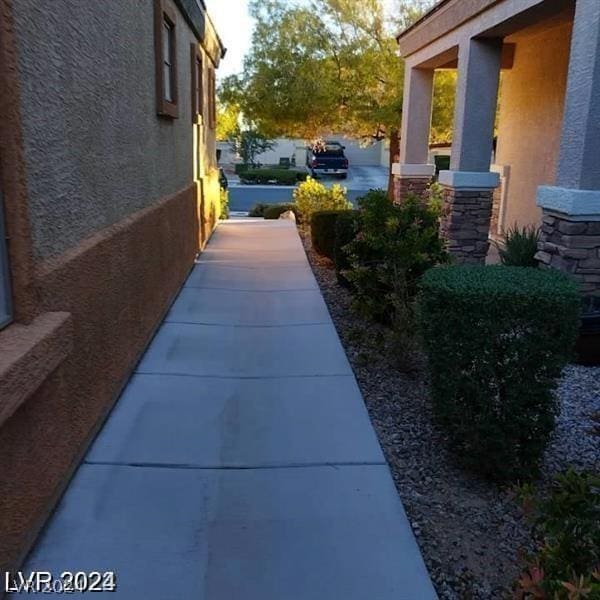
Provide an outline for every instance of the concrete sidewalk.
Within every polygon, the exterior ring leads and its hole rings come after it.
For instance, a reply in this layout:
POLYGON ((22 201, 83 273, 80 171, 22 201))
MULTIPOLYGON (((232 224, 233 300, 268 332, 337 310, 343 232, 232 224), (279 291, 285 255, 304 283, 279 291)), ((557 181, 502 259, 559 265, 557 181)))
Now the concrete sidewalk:
POLYGON ((424 600, 436 597, 365 408, 362 398, 294 227, 290 222, 242 219, 222 223, 191 274, 102 431, 86 457, 24 569, 28 570, 116 572, 117 593, 98 593, 94 597, 153 600, 424 600))

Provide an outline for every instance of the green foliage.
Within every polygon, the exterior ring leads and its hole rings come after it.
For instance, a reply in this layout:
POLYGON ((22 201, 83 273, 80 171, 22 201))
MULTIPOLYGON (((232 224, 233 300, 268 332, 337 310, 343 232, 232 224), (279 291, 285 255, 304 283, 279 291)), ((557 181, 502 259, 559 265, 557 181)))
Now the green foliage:
POLYGON ((217 111, 217 130, 216 135, 218 141, 228 141, 239 135, 240 129, 239 125, 241 118, 241 113, 239 105, 230 103, 227 104, 219 103, 217 111))
POLYGON ((339 216, 348 210, 336 211, 319 211, 312 214, 311 223, 311 232, 312 246, 317 253, 333 260, 334 256, 336 233, 336 224, 339 216))
POLYGON ((248 169, 239 173, 242 182, 252 184, 262 184, 275 183, 281 185, 294 185, 299 182, 307 180, 307 173, 303 171, 297 171, 288 169, 276 168, 264 169, 248 169))
POLYGON ((295 213, 297 222, 301 222, 301 216, 300 212, 295 204, 287 203, 289 204, 282 204, 274 205, 270 206, 265 209, 263 214, 264 218, 270 220, 274 220, 278 219, 283 213, 290 210, 295 213))
POLYGON ((386 129, 398 123, 402 97, 403 65, 396 55, 397 46, 392 32, 387 26, 383 3, 379 0, 314 0, 308 5, 301 5, 285 0, 254 0, 249 7, 256 23, 251 52, 246 58, 243 74, 226 79, 222 88, 222 97, 241 104, 244 114, 271 135, 310 138, 332 130, 360 137, 386 136, 386 129))
POLYGON ((504 237, 503 243, 497 245, 502 264, 509 266, 532 267, 537 267, 538 265, 535 255, 538 251, 539 231, 536 227, 530 226, 526 226, 521 228, 516 224, 507 231, 504 237))
POLYGON ((346 198, 347 190, 339 185, 336 184, 329 188, 309 176, 305 182, 301 183, 294 192, 294 201, 304 220, 309 223, 314 212, 328 210, 346 210, 352 208, 352 204, 346 198))
POLYGON ((457 71, 435 71, 434 82, 434 88, 431 129, 430 134, 430 140, 435 143, 451 143, 452 138, 457 77, 457 71))
POLYGON ((242 163, 237 163, 234 165, 234 169, 235 173, 239 175, 247 171, 252 168, 252 166, 248 164, 242 163))
POLYGON ((391 203, 383 190, 372 190, 359 200, 358 234, 345 248, 351 267, 343 275, 351 282, 355 296, 354 307, 363 315, 381 322, 394 323, 396 312, 404 312, 406 305, 411 302, 416 293, 417 282, 423 273, 435 265, 448 259, 438 232, 439 211, 415 197, 408 198, 401 206, 391 203))
POLYGON ((243 130, 237 129, 230 139, 230 147, 236 154, 240 156, 244 164, 256 165, 256 157, 265 152, 274 148, 275 142, 269 139, 259 131, 253 128, 249 128, 243 130))
POLYGON ((556 476, 549 494, 543 496, 535 495, 530 486, 524 487, 522 494, 525 510, 533 525, 533 534, 537 547, 536 555, 529 557, 529 566, 519 579, 517 597, 570 599, 577 598, 600 599, 600 475, 590 473, 580 473, 571 470, 556 476))
POLYGON ((345 287, 349 287, 350 283, 343 273, 351 267, 346 251, 346 246, 353 241, 358 231, 359 215, 359 211, 355 210, 349 210, 341 212, 336 220, 335 229, 335 236, 333 256, 337 278, 339 283, 345 287))
POLYGON ((220 219, 224 220, 229 219, 229 194, 227 190, 220 188, 220 219))
POLYGON ((493 266, 448 266, 431 269, 422 278, 418 314, 426 351, 429 359, 432 403, 437 421, 448 435, 451 446, 466 465, 488 476, 499 479, 530 477, 535 473, 536 467, 553 429, 557 405, 553 390, 564 366, 570 358, 579 325, 580 298, 575 283, 559 272, 497 265, 493 266))
POLYGON ((435 210, 438 215, 442 214, 444 203, 444 197, 443 186, 436 182, 432 182, 429 186, 427 192, 428 199, 428 203, 433 210, 435 210))
POLYGON ((249 217, 264 217, 264 211, 274 205, 266 203, 256 203, 250 210, 248 214, 249 217))

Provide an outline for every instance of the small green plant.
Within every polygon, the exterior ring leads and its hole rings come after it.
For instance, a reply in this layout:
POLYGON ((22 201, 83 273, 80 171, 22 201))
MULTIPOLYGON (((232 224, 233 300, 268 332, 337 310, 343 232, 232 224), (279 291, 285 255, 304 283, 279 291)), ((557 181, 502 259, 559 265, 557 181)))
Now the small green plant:
POLYGON ((224 220, 229 219, 229 195, 227 190, 220 188, 220 219, 224 220))
POLYGON ((312 245, 315 251, 319 254, 327 257, 333 260, 335 249, 336 224, 338 219, 343 213, 349 211, 319 211, 312 214, 311 223, 311 235, 312 245))
POLYGON ((440 427, 447 433, 450 445, 465 465, 487 476, 497 479, 528 479, 535 475, 539 461, 553 429, 558 405, 553 391, 564 366, 570 360, 579 325, 580 299, 576 284, 559 271, 497 266, 444 266, 429 270, 421 280, 418 313, 420 327, 429 363, 431 394, 434 414, 440 427))
POLYGON ((428 187, 427 192, 429 203, 433 208, 441 213, 442 208, 444 199, 443 186, 434 180, 428 187))
POLYGON ((346 198, 347 190, 336 183, 330 189, 312 178, 308 177, 305 182, 301 183, 294 192, 294 197, 295 203, 302 215, 304 220, 309 224, 314 212, 329 210, 347 210, 352 208, 352 204, 346 198))
POLYGON ((526 226, 521 228, 516 224, 505 233, 502 243, 496 243, 502 264, 508 266, 537 267, 538 265, 535 255, 538 250, 539 234, 539 229, 532 226, 526 226))
POLYGON ((570 470, 556 476, 549 494, 537 496, 531 486, 522 486, 521 495, 525 512, 532 524, 532 532, 537 548, 536 554, 529 556, 528 567, 517 582, 517 597, 522 599, 531 598, 543 598, 563 600, 581 599, 600 600, 600 475, 570 470))
POLYGON ((360 209, 356 237, 344 248, 351 266, 343 275, 351 282, 354 293, 354 305, 358 312, 377 321, 391 324, 398 307, 412 301, 416 293, 418 280, 428 269, 448 259, 438 232, 439 212, 415 197, 409 197, 400 205, 391 204, 384 190, 372 190, 359 200, 360 209))

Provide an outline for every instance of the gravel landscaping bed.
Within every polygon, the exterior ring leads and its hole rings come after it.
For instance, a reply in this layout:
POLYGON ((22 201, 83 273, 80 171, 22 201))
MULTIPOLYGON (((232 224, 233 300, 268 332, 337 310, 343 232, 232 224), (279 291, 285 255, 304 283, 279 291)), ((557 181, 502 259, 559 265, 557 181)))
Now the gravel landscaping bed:
MULTIPOLYGON (((332 263, 313 252, 309 237, 301 233, 306 252, 358 381, 374 426, 392 471, 395 481, 440 599, 495 599, 513 597, 511 589, 521 570, 520 556, 529 543, 528 529, 512 492, 470 475, 455 464, 445 449, 444 435, 433 427, 427 396, 427 377, 422 365, 407 373, 399 369, 389 332, 373 323, 366 323, 352 312, 350 295, 347 290, 338 285, 332 263)), ((554 438, 544 458, 542 480, 548 480, 557 471, 571 465, 580 468, 600 470, 600 368, 569 366, 565 371, 559 390, 561 409, 554 438)))

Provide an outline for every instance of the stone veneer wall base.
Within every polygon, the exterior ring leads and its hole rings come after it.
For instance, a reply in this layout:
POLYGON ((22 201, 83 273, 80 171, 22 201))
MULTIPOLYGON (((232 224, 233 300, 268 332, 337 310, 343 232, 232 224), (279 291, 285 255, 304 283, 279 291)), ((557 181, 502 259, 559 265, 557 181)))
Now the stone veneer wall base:
POLYGON ((583 296, 600 296, 600 221, 592 221, 574 220, 566 215, 544 211, 540 236, 539 249, 536 257, 543 266, 558 269, 570 274, 579 284, 583 296))
POLYGON ((425 197, 429 186, 431 184, 432 178, 431 177, 401 176, 394 176, 394 203, 399 204, 410 194, 420 197, 425 197))

